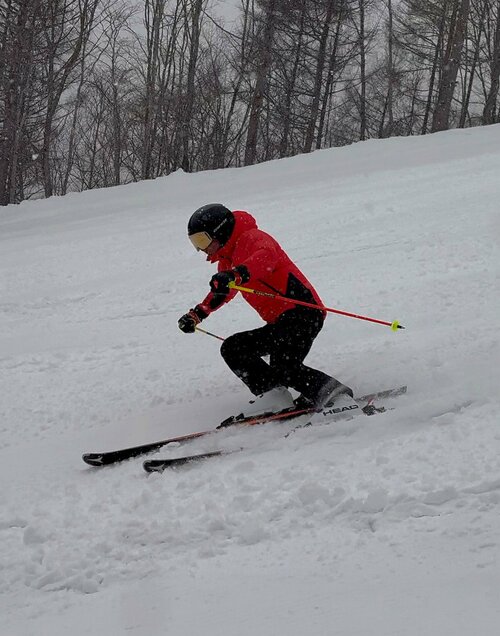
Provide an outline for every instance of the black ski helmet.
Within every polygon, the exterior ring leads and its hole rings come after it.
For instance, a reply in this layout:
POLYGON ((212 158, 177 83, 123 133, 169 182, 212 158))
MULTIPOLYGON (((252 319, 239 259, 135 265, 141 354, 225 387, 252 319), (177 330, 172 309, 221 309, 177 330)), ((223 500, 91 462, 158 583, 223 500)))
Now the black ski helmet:
POLYGON ((234 229, 235 221, 233 212, 221 204, 216 203, 205 205, 197 209, 192 215, 188 223, 188 237, 202 231, 206 233, 213 239, 217 240, 222 247, 229 239, 234 229))

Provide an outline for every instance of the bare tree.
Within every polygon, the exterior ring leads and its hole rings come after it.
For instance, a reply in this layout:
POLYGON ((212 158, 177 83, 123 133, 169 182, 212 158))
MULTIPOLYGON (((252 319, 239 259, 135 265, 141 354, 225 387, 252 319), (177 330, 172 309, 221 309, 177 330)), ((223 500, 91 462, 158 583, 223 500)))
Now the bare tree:
POLYGON ((281 63, 282 75, 283 98, 278 100, 277 109, 281 111, 282 123, 279 146, 279 157, 282 158, 287 156, 289 152, 290 139, 293 125, 293 118, 294 102, 297 96, 297 83, 299 79, 300 68, 303 62, 306 35, 305 31, 307 15, 307 0, 302 0, 298 6, 298 12, 297 29, 292 28, 291 34, 293 54, 290 57, 291 64, 281 63))
POLYGON ((25 181, 36 157, 35 144, 37 140, 36 132, 33 128, 39 111, 39 106, 36 102, 36 94, 39 90, 36 64, 40 61, 36 54, 36 49, 40 42, 41 24, 41 0, 0 0, 0 125, 0 205, 16 202, 24 198, 25 181))
POLYGON ((319 119, 316 143, 316 149, 320 149, 323 143, 324 131, 327 126, 327 113, 331 114, 335 92, 336 84, 344 74, 347 66, 351 64, 356 54, 355 48, 342 41, 341 33, 348 11, 346 4, 341 4, 338 11, 336 28, 329 56, 329 63, 319 119))
POLYGON ((319 45, 316 58, 316 67, 315 71, 312 102, 309 109, 309 114, 304 147, 304 152, 311 152, 319 113, 321 95, 324 82, 324 72, 327 56, 327 46, 331 28, 332 28, 336 14, 337 0, 326 0, 324 8, 324 15, 319 40, 319 45))
POLYGON ((141 155, 141 178, 146 179, 153 177, 152 170, 153 161, 152 157, 155 132, 155 125, 157 105, 156 100, 158 92, 157 82, 160 63, 160 50, 163 33, 166 0, 145 0, 144 9, 144 25, 146 32, 146 52, 147 56, 145 76, 145 89, 143 123, 143 149, 141 155))
POLYGON ((442 65, 436 107, 434 113, 432 125, 432 132, 446 130, 449 125, 450 114, 456 83, 458 71, 460 66, 470 8, 470 0, 454 0, 452 17, 449 32, 449 37, 442 65))
POLYGON ((484 29, 484 23, 486 15, 487 2, 483 0, 472 0, 471 7, 471 14, 467 26, 467 32, 464 44, 463 61, 462 67, 459 71, 461 76, 462 91, 460 120, 458 126, 462 129, 470 119, 469 110, 475 82, 478 65, 480 62, 482 34, 484 29))
POLYGON ((256 162, 258 133, 260 121, 268 79, 268 74, 271 66, 273 41, 276 28, 277 16, 278 0, 258 0, 262 7, 262 11, 260 18, 262 23, 258 49, 256 53, 257 57, 257 62, 255 72, 255 83, 251 103, 245 151, 244 165, 251 165, 256 162))
POLYGON ((47 0, 43 5, 43 32, 45 43, 45 50, 46 62, 44 66, 44 79, 46 95, 46 102, 43 132, 43 140, 40 152, 45 194, 46 198, 54 194, 54 186, 52 172, 51 151, 57 131, 55 127, 56 114, 63 94, 75 78, 74 73, 78 66, 82 52, 90 35, 94 21, 95 13, 100 0, 47 0))
POLYGON ((360 99, 359 103, 360 125, 360 140, 365 140, 366 138, 367 127, 366 106, 366 40, 365 17, 365 0, 358 0, 359 14, 359 28, 358 32, 359 36, 360 72, 360 99))
POLYGON ((181 102, 182 106, 181 111, 181 121, 180 123, 182 156, 181 165, 184 171, 189 172, 190 168, 189 143, 190 139, 190 128, 194 106, 196 101, 195 88, 195 80, 200 44, 201 19, 206 0, 192 0, 189 4, 189 10, 186 14, 186 29, 189 35, 190 44, 189 47, 189 56, 186 81, 186 88, 181 102))
MULTIPOLYGON (((432 22, 434 15, 438 18, 437 36, 433 46, 434 52, 432 58, 432 64, 427 94, 427 98, 425 112, 422 127, 422 134, 427 134, 428 124, 432 112, 434 101, 434 96, 436 79, 439 73, 440 55, 441 57, 443 43, 445 36, 447 9, 447 0, 442 3, 439 14, 433 14, 432 10, 428 13, 432 22)), ((425 30, 422 35, 425 39, 425 30)))
POLYGON ((387 59, 386 64, 387 92, 379 128, 379 137, 390 137, 393 133, 395 128, 394 123, 394 89, 396 72, 394 58, 394 16, 392 0, 386 0, 387 4, 387 59), (388 119, 387 124, 385 120, 386 114, 388 119))
MULTIPOLYGON (((482 116, 482 124, 491 124, 496 122, 496 109, 500 83, 500 7, 497 1, 496 6, 496 17, 492 48, 490 49, 491 53, 489 57, 490 73, 490 86, 487 94, 482 116)), ((487 0, 486 5, 491 16, 494 20, 493 9, 493 5, 487 0)))

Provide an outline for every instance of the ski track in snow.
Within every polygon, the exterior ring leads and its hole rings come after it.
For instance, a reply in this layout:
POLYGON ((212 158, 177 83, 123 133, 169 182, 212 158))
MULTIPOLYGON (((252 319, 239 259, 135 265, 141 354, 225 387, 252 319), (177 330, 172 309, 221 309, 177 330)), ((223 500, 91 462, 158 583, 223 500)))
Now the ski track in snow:
MULTIPOLYGON (((163 633, 303 634, 386 634, 496 635, 500 613, 500 449, 498 375, 500 126, 416 138, 370 142, 245 169, 188 175, 178 173, 156 181, 25 204, 0 211, 0 572, 0 612, 5 636, 97 633, 93 621, 108 633, 141 635, 161 625, 163 633), (387 404, 396 408, 382 415, 300 430, 285 438, 288 424, 230 431, 158 452, 157 457, 245 446, 243 452, 147 477, 139 459, 104 469, 86 469, 80 453, 116 448, 211 427, 242 405, 248 394, 225 368, 213 338, 183 335, 175 328, 178 316, 202 298, 212 269, 191 251, 185 237, 185 221, 196 205, 223 198, 228 205, 254 212, 262 228, 272 231, 314 282, 327 305, 404 323, 408 330, 397 333, 358 321, 330 316, 308 359, 354 387, 357 394, 407 383, 409 393, 387 404)), ((207 321, 207 329, 223 335, 258 325, 258 319, 239 298, 207 321)))

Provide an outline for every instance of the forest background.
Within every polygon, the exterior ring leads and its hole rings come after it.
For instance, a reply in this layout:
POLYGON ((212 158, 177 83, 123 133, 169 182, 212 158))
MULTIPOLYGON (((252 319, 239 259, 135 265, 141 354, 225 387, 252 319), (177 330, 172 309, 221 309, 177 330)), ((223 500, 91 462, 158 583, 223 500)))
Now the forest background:
POLYGON ((425 134, 453 128, 499 123, 500 33, 500 2, 496 0, 233 0, 226 2, 199 0, 0 0, 0 205, 154 178, 181 169, 188 172, 252 164, 369 139, 425 134))

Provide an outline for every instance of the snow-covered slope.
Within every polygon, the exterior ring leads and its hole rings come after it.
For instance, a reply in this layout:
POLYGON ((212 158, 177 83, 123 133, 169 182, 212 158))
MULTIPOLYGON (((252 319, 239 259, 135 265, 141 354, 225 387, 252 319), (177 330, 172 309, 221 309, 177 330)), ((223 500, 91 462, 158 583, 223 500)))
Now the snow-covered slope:
MULTIPOLYGON (((2 636, 110 634, 296 635, 389 636, 497 634, 500 617, 500 446, 498 378, 500 126, 415 138, 374 141, 250 168, 189 175, 179 173, 154 181, 31 203, 0 210, 0 611, 2 636), (245 445, 248 451, 148 479, 137 460, 103 470, 88 470, 79 458, 83 451, 108 449, 211 427, 247 401, 249 394, 228 371, 218 353, 218 342, 206 336, 181 334, 176 319, 205 295, 212 269, 186 240, 185 223, 195 207, 213 200, 255 213, 261 227, 275 234, 331 306, 405 324, 403 332, 331 315, 308 358, 363 393, 406 383, 410 390, 387 415, 297 432, 284 440, 281 427, 228 432, 226 439, 198 440, 189 451, 245 445)), ((207 329, 223 336, 261 323, 240 297, 206 321, 207 329)))

